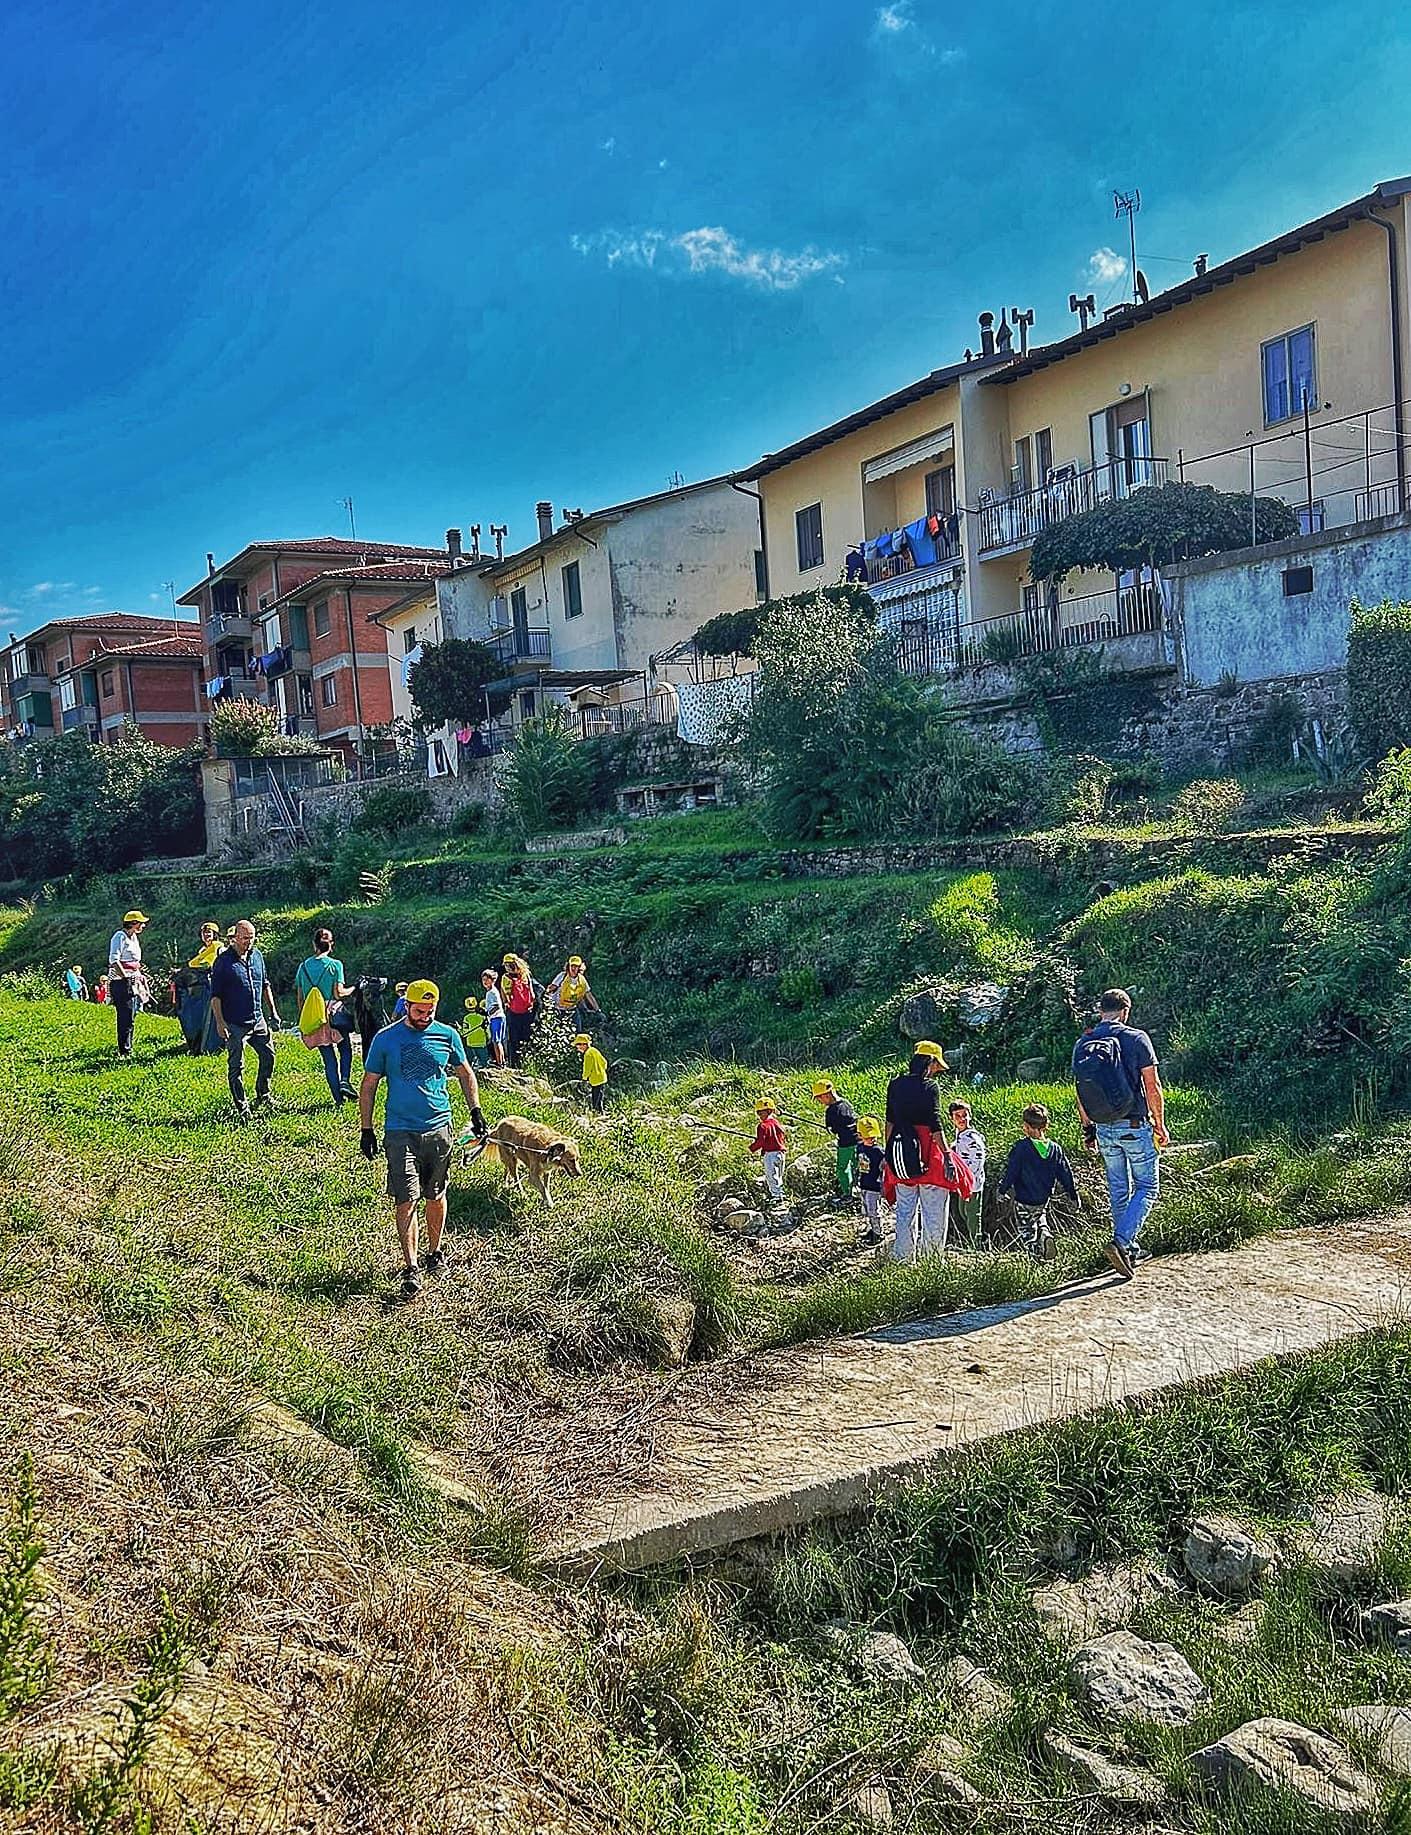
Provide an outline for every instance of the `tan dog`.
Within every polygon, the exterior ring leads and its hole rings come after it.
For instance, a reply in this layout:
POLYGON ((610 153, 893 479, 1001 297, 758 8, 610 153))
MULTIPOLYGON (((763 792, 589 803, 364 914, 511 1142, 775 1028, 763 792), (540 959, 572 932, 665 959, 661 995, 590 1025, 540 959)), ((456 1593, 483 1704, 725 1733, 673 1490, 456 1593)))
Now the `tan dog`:
POLYGON ((558 1170, 570 1177, 582 1177, 581 1159, 576 1143, 544 1125, 521 1116, 511 1116, 500 1118, 491 1131, 484 1157, 499 1162, 508 1178, 521 1185, 526 1172, 533 1188, 550 1208, 553 1204, 551 1181, 553 1171, 558 1170))

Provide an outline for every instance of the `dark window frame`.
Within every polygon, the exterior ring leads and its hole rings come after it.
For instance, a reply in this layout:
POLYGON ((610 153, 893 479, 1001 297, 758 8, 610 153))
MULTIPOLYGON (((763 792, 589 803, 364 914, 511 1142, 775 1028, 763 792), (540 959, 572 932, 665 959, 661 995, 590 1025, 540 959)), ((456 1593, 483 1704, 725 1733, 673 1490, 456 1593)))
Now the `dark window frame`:
POLYGON ((800 574, 817 570, 825 565, 825 551, 821 500, 795 510, 796 557, 800 574))
POLYGON ((565 621, 583 616, 583 611, 581 573, 580 562, 576 559, 564 565, 561 569, 561 581, 565 621))
POLYGON ((328 637, 331 632, 331 607, 330 600, 326 598, 314 604, 312 621, 313 635, 317 637, 328 637))

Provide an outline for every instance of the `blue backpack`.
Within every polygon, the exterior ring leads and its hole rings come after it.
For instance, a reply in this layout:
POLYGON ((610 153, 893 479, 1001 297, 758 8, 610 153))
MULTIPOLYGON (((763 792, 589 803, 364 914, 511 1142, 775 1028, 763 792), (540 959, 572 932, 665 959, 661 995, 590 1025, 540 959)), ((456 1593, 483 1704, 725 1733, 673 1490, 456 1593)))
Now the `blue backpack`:
POLYGON ((1114 1123, 1132 1118, 1138 1110, 1138 1093, 1122 1059, 1119 1037, 1109 1034, 1098 1035, 1089 1033, 1079 1040, 1074 1050, 1072 1066, 1079 1100, 1086 1115, 1093 1123, 1114 1123))

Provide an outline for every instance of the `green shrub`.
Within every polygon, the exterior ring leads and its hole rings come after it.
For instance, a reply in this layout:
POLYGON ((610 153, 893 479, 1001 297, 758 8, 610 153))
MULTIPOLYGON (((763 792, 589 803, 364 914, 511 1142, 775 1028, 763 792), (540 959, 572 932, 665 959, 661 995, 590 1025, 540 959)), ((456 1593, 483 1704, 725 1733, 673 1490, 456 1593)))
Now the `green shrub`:
POLYGON ((39 1594, 37 1571, 44 1549, 38 1526, 37 1504, 30 1462, 27 1455, 21 1469, 17 1496, 8 1522, 0 1533, 0 1721, 37 1698, 47 1682, 50 1669, 50 1647, 35 1617, 39 1594))
POLYGON ((218 755, 229 757, 247 756, 269 750, 280 734, 280 720, 277 710, 271 705, 248 698, 236 698, 217 702, 210 715, 210 736, 218 755))
POLYGON ((553 707, 541 717, 521 725, 515 746, 504 756, 498 771, 507 816, 516 831, 524 836, 568 827, 586 809, 590 786, 590 765, 568 713, 553 707))
POLYGON ((1294 741, 1304 733, 1309 723, 1308 709, 1301 696, 1295 690, 1276 694, 1266 706, 1251 730, 1244 757, 1251 763, 1286 764, 1292 759, 1294 741))
POLYGON ((1350 724, 1363 759, 1378 759, 1411 741, 1411 601, 1385 601, 1372 607, 1352 602, 1347 659, 1348 709, 1350 724))
POLYGON ((1172 819, 1180 832, 1195 836, 1213 836, 1228 829, 1247 802, 1247 793, 1236 779, 1195 779, 1175 796, 1172 807, 1172 819))
POLYGON ((1073 775, 1066 802, 1065 814, 1073 821, 1095 825, 1106 814, 1115 774, 1113 766, 1100 758, 1089 755, 1081 755, 1073 761, 1073 775))
POLYGON ((1400 747, 1392 751, 1374 767, 1371 783, 1364 798, 1364 808, 1368 816, 1404 830, 1411 822, 1411 747, 1400 747))
POLYGON ((490 812, 486 805, 478 802, 467 802, 457 812, 451 825, 453 834, 463 837, 476 837, 484 834, 490 826, 490 812))
POLYGON ((361 809, 351 825, 357 833, 393 838, 401 837, 406 831, 429 825, 434 818, 434 808, 429 790, 424 786, 383 785, 369 792, 364 798, 361 809))

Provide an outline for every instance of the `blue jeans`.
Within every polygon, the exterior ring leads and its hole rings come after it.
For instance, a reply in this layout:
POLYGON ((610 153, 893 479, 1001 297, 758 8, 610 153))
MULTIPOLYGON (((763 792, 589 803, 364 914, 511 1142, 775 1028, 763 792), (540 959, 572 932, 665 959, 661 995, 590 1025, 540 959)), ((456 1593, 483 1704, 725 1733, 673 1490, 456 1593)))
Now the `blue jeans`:
POLYGON ((341 1033, 337 1045, 325 1045, 318 1048, 329 1086, 335 1102, 342 1100, 342 1088, 350 1082, 352 1065, 352 1051, 351 1038, 345 1033, 341 1033))
POLYGON ((1159 1187, 1159 1159, 1150 1120, 1142 1122, 1127 1121, 1096 1125, 1097 1140, 1105 1168, 1112 1213, 1115 1240, 1121 1247, 1132 1248, 1157 1198, 1159 1187))

